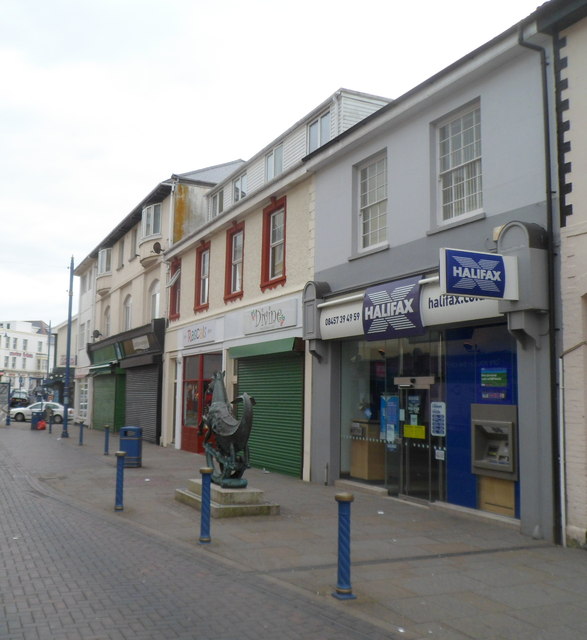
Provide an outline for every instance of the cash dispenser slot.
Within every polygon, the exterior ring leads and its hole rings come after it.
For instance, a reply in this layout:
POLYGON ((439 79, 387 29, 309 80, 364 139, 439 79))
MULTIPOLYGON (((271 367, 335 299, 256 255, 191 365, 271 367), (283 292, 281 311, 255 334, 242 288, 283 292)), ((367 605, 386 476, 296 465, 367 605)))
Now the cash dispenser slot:
POLYGON ((472 419, 472 473, 479 475, 484 475, 513 480, 517 479, 517 461, 515 423, 508 421, 472 419))

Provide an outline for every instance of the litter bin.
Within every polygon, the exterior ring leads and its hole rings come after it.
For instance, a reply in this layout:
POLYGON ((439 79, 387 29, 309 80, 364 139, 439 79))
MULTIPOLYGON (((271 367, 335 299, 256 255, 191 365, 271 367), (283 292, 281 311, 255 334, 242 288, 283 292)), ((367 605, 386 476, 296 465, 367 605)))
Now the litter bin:
POLYGON ((38 430, 38 426, 40 421, 42 421, 44 417, 44 413, 41 411, 32 411, 31 414, 31 430, 38 430))
POLYGON ((126 426, 128 427, 121 427, 119 439, 119 449, 126 452, 126 456, 124 456, 124 466, 125 468, 142 466, 142 428, 140 427, 126 426))

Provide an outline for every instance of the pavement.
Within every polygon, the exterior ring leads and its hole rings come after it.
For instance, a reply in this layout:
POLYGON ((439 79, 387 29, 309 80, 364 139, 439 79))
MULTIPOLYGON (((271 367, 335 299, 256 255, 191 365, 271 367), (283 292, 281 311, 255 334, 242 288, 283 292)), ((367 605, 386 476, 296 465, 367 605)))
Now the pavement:
POLYGON ((422 505, 393 498, 382 492, 366 490, 361 484, 342 482, 330 487, 252 468, 245 473, 250 488, 263 490, 266 501, 280 505, 280 515, 211 519, 209 544, 199 544, 200 512, 175 500, 175 490, 186 486, 189 479, 201 477, 200 469, 206 466, 203 456, 142 443, 142 467, 124 470, 124 510, 115 512, 116 451, 119 447, 118 436, 111 436, 108 456, 104 453, 104 432, 84 428, 83 444, 79 443, 79 426, 69 425, 69 438, 63 438, 60 424, 51 431, 31 431, 29 423, 14 424, 0 427, 0 446, 26 474, 34 490, 61 497, 106 519, 129 524, 173 547, 180 545, 257 580, 287 588, 293 597, 303 595, 319 606, 376 626, 391 638, 459 640, 576 640, 587 636, 587 553, 580 549, 558 547, 520 534, 514 521, 436 505, 422 505), (351 492, 351 582, 354 599, 342 601, 332 597, 337 583, 338 508, 335 495, 342 492, 351 492))

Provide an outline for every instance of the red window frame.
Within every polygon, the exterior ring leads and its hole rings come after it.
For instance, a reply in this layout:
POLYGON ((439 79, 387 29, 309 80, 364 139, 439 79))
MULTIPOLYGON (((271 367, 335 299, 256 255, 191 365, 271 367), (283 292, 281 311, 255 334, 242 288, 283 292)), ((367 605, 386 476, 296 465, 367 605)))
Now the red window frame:
POLYGON ((234 223, 232 227, 226 231, 226 252, 225 275, 225 284, 224 301, 226 302, 242 298, 244 286, 244 265, 245 245, 244 222, 239 223, 234 223), (241 290, 232 292, 232 273, 233 251, 233 237, 241 231, 243 235, 242 263, 241 284, 241 290))
POLYGON ((286 196, 272 201, 263 211, 262 250, 262 255, 261 278, 260 287, 262 291, 284 285, 286 281, 286 225, 287 219, 286 196), (278 211, 283 209, 284 217, 284 233, 283 256, 283 275, 271 279, 270 273, 271 249, 271 216, 278 211))
MULTIPOLYGON (((206 251, 210 252, 210 242, 206 241, 196 248, 196 266, 195 287, 194 312, 201 312, 207 310, 209 307, 210 283, 210 273, 208 273, 208 296, 205 303, 201 303, 202 267, 202 256, 206 251)), ((208 269, 210 269, 210 255, 209 253, 208 264, 208 269)))
MULTIPOLYGON (((170 288, 169 297, 169 319, 174 320, 180 318, 180 296, 181 274, 170 288)), ((174 276, 181 267, 181 259, 177 258, 171 261, 170 270, 170 279, 174 276)))

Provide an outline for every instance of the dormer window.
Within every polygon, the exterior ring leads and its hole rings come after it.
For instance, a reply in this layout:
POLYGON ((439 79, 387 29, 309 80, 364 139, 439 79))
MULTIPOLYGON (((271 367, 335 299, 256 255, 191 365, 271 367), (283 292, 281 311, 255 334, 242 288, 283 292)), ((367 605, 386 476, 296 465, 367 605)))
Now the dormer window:
POLYGON ((331 120, 330 111, 328 111, 309 124, 308 129, 308 153, 311 153, 331 139, 331 120))
POLYGON ((233 201, 237 202, 246 197, 247 193, 247 176, 245 172, 233 181, 233 201))
POLYGON ((216 217, 223 212, 224 206, 224 194, 223 190, 221 190, 212 196, 211 203, 211 217, 212 219, 216 217))
POLYGON ((155 204, 144 208, 142 212, 142 233, 143 237, 158 235, 161 233, 161 204, 155 204))
POLYGON ((265 159, 266 177, 266 181, 270 181, 283 172, 283 145, 279 145, 266 155, 265 159))

